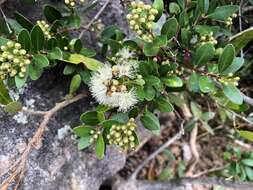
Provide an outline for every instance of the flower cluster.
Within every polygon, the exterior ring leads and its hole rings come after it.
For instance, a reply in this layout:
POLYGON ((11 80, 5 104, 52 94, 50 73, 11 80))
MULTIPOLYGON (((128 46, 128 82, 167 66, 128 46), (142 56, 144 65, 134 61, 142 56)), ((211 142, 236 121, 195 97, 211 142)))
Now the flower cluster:
POLYGON ((98 138, 101 133, 101 131, 97 130, 91 130, 90 133, 91 136, 90 141, 91 144, 95 142, 98 138))
POLYGON ((25 75, 27 71, 27 64, 28 66, 31 62, 29 58, 29 56, 24 48, 23 50, 20 43, 15 43, 11 41, 8 41, 6 45, 1 46, 1 50, 2 52, 0 55, 0 79, 3 80, 7 78, 8 76, 13 77, 14 77, 17 75, 21 78, 25 77, 25 75))
POLYGON ((233 18, 236 18, 237 16, 237 14, 233 14, 232 17, 228 17, 225 22, 225 23, 227 26, 231 26, 233 23, 233 18))
POLYGON ((52 35, 50 32, 50 26, 46 21, 42 20, 43 21, 37 21, 37 25, 41 28, 46 38, 49 39, 53 36, 52 35))
POLYGON ((158 13, 158 10, 152 7, 151 5, 145 4, 141 1, 137 2, 132 2, 131 5, 131 13, 130 13, 126 16, 129 23, 131 29, 135 31, 140 37, 142 39, 149 42, 152 41, 152 35, 148 32, 152 29, 153 23, 154 19, 155 21, 155 17, 158 13))
POLYGON ((83 3, 86 1, 84 0, 79 0, 79 2, 76 0, 64 0, 64 3, 69 6, 73 7, 77 6, 75 5, 79 3, 83 3))
POLYGON ((237 86, 238 86, 238 82, 240 79, 240 77, 235 77, 234 78, 233 73, 229 73, 228 76, 229 77, 223 77, 220 79, 219 80, 220 82, 226 85, 231 84, 237 86))
POLYGON ((97 21, 92 24, 91 31, 94 32, 99 32, 103 30, 105 26, 103 25, 105 24, 103 24, 101 19, 98 19, 97 21))
POLYGON ((128 151, 130 149, 134 149, 136 145, 136 138, 134 134, 137 127, 135 123, 133 118, 131 118, 126 124, 122 125, 112 125, 112 126, 108 135, 107 134, 107 138, 109 142, 109 144, 113 144, 117 145, 123 149, 124 151, 128 151))
POLYGON ((207 35, 203 35, 200 37, 201 43, 202 45, 206 43, 211 43, 215 45, 219 42, 213 37, 213 32, 211 32, 207 35))
MULTIPOLYGON (((115 57, 117 64, 111 66, 110 64, 106 64, 99 68, 97 72, 95 72, 91 78, 90 89, 92 94, 100 104, 107 105, 113 107, 118 107, 118 111, 126 111, 138 102, 135 92, 134 88, 128 85, 130 80, 137 76, 136 75, 137 66, 137 62, 130 59, 126 57, 115 57), (122 60, 121 64, 117 61, 122 60), (129 60, 129 62, 126 61, 129 60)), ((126 49, 121 51, 127 51, 126 49)))

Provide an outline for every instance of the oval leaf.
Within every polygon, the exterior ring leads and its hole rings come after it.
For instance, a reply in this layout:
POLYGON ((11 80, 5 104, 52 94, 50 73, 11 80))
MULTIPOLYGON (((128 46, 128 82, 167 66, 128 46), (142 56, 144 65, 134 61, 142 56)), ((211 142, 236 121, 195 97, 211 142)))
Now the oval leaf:
POLYGON ((232 63, 234 59, 235 55, 235 49, 233 45, 231 44, 227 44, 219 58, 218 63, 218 69, 220 73, 221 73, 227 69, 232 63))
POLYGON ((32 30, 31 33, 31 39, 33 47, 33 50, 38 51, 43 49, 45 39, 44 34, 41 28, 37 25, 35 25, 32 30))

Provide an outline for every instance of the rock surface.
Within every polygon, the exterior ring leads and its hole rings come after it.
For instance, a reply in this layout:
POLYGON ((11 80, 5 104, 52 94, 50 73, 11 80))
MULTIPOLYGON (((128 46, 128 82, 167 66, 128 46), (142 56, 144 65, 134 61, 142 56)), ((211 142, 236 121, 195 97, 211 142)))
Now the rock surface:
MULTIPOLYGON (((110 146, 107 150, 107 154, 103 160, 98 160, 91 149, 83 151, 78 151, 76 145, 76 141, 70 131, 65 134, 69 126, 75 126, 79 124, 79 118, 80 114, 91 108, 94 103, 91 99, 87 98, 74 104, 59 112, 49 123, 48 129, 44 135, 43 142, 39 150, 34 150, 29 158, 26 175, 20 188, 24 190, 54 190, 58 189, 65 190, 98 190, 103 181, 117 173, 125 164, 125 155, 121 154, 116 148, 110 146)), ((0 112, 0 175, 4 173, 8 167, 22 151, 27 143, 38 127, 40 119, 39 117, 30 116, 26 118, 22 115, 14 120, 12 115, 0 112), (27 118, 28 124, 17 123, 17 121, 25 123, 27 118)), ((69 78, 61 77, 62 69, 60 66, 51 71, 47 71, 42 78, 35 82, 30 82, 25 89, 21 99, 23 101, 33 102, 35 99, 34 110, 47 110, 54 106, 55 103, 62 100, 67 91, 66 87, 69 83, 69 78)), ((46 1, 39 0, 39 3, 35 7, 23 5, 15 0, 8 0, 4 5, 3 10, 8 15, 16 9, 33 20, 40 19, 42 15, 41 10, 42 5, 46 3, 56 3, 60 1, 46 1)), ((113 0, 102 17, 105 25, 109 25, 113 23, 123 27, 126 23, 122 18, 123 11, 119 0, 113 0)), ((96 14, 95 10, 90 14, 96 14)), ((91 40, 88 44, 94 44, 91 40)), ((104 0, 99 2, 103 4, 104 0)))

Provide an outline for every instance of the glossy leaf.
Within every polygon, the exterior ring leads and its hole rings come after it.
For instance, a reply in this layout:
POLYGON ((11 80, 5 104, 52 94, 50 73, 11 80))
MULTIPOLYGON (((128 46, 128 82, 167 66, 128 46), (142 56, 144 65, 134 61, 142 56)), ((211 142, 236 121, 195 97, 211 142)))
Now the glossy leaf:
POLYGON ((78 142, 78 150, 82 150, 88 147, 89 145, 90 147, 90 136, 85 136, 87 137, 81 137, 78 142))
POLYGON ((32 30, 31 33, 31 39, 33 47, 33 50, 38 51, 43 49, 45 39, 44 34, 41 28, 37 25, 35 25, 32 30))
POLYGON ((90 111, 83 113, 80 117, 80 119, 84 124, 88 125, 93 126, 99 123, 100 122, 98 118, 98 115, 96 111, 90 111))
POLYGON ((11 101, 12 103, 12 100, 9 95, 8 91, 5 86, 3 82, 3 81, 0 80, 0 104, 6 105, 10 103, 11 101))
POLYGON ((33 27, 33 23, 21 14, 19 12, 15 12, 14 15, 16 19, 16 20, 21 26, 29 31, 31 31, 33 27))
POLYGON ((221 73, 227 69, 232 63, 234 59, 235 55, 235 50, 233 45, 231 44, 227 44, 219 58, 218 63, 218 69, 220 73, 221 73))
POLYGON ((233 62, 220 74, 224 75, 228 75, 230 73, 234 73, 240 69, 243 65, 244 63, 244 59, 239 57, 235 57, 233 60, 233 62))
POLYGON ((166 35, 167 37, 167 39, 171 39, 172 37, 176 35, 178 27, 178 24, 176 18, 169 18, 164 24, 162 27, 161 32, 162 35, 166 35))
POLYGON ((168 99, 164 97, 159 97, 161 98, 157 98, 155 102, 156 103, 156 107, 162 112, 172 112, 174 109, 173 105, 172 105, 168 99))
POLYGON ((37 67, 42 68, 50 66, 49 65, 49 61, 46 56, 38 54, 39 55, 35 55, 33 56, 33 60, 37 67))
POLYGON ((223 91, 226 97, 231 101, 236 104, 241 105, 243 102, 243 98, 241 93, 240 90, 233 85, 229 85, 231 84, 224 86, 223 91))
POLYGON ((74 94, 79 88, 81 84, 81 76, 78 74, 77 74, 73 76, 71 82, 69 90, 69 94, 74 94))
POLYGON ((210 77, 205 76, 201 76, 199 79, 199 86, 201 91, 205 93, 209 93, 214 91, 215 86, 213 81, 212 81, 210 77))
POLYGON ((170 77, 162 78, 162 80, 166 86, 171 87, 181 87, 183 86, 183 82, 182 79, 176 76, 168 76, 170 77))
POLYGON ((157 117, 152 113, 148 111, 145 111, 143 115, 142 115, 140 119, 144 127, 154 132, 160 131, 160 123, 157 117))
POLYGON ((62 17, 61 13, 56 8, 49 5, 46 5, 44 8, 44 14, 48 22, 52 23, 56 20, 60 20, 62 17))
POLYGON ((208 17, 209 18, 219 20, 225 20, 230 16, 239 10, 239 6, 235 5, 224 5, 226 6, 221 6, 216 8, 213 13, 209 14, 208 17))
POLYGON ((22 48, 26 49, 24 50, 30 51, 32 45, 31 42, 31 38, 29 33, 28 30, 24 29, 19 33, 18 37, 18 41, 22 46, 22 48))
POLYGON ((203 13, 207 13, 209 8, 209 0, 198 0, 197 3, 198 1, 198 5, 199 7, 201 12, 203 13))
POLYGON ((98 159, 102 159, 104 157, 105 151, 105 144, 104 139, 102 135, 103 134, 100 134, 96 142, 95 149, 96 155, 98 159))
POLYGON ((164 5, 163 0, 154 0, 153 5, 153 7, 157 9, 158 10, 158 14, 156 16, 156 20, 157 20, 162 16, 164 9, 164 5))
POLYGON ((84 137, 92 135, 90 133, 92 129, 93 131, 93 128, 88 126, 77 126, 79 127, 75 127, 73 130, 76 135, 80 137, 84 137))
POLYGON ((207 44, 202 45, 197 49, 196 54, 196 65, 204 65, 208 63, 214 56, 215 51, 214 46, 210 43, 205 43, 207 44))

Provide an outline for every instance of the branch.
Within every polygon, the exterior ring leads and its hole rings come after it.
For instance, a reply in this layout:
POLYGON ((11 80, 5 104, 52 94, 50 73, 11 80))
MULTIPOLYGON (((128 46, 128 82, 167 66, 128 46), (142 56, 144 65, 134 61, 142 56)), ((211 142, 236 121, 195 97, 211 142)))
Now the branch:
MULTIPOLYGON (((136 186, 135 187, 136 190, 182 190, 186 189, 189 184, 194 185, 194 184, 203 185, 218 185, 223 186, 229 188, 239 189, 248 190, 252 190, 253 188, 253 184, 248 182, 232 181, 224 179, 214 178, 182 178, 180 179, 174 179, 169 181, 161 182, 155 181, 157 182, 152 182, 144 180, 130 181, 129 184, 132 183, 131 186, 132 187, 136 186)), ((119 188, 118 189, 122 190, 126 190, 127 188, 119 188)), ((124 186, 126 186, 127 185, 125 183, 124 186)))
POLYGON ((79 38, 80 40, 83 36, 85 32, 85 31, 89 30, 92 25, 100 16, 103 12, 110 2, 112 0, 107 0, 105 3, 93 18, 87 25, 82 26, 79 28, 74 28, 76 27, 70 28, 66 28, 58 31, 57 34, 65 32, 76 31, 81 31, 80 35, 79 33, 79 38))
POLYGON ((184 132, 184 130, 183 126, 184 122, 181 123, 181 128, 179 132, 176 135, 169 139, 162 146, 155 151, 139 165, 136 169, 132 174, 130 177, 130 179, 136 179, 137 176, 141 170, 147 163, 153 159, 166 148, 172 144, 177 140, 180 139, 184 132))
POLYGON ((83 36, 86 30, 90 28, 93 23, 98 19, 105 9, 110 2, 112 0, 107 0, 105 3, 93 18, 86 26, 85 25, 82 31, 79 36, 79 38, 80 40, 83 36))
MULTIPOLYGON (((11 173, 9 177, 1 183, 0 189, 8 189, 8 188, 13 181, 17 178, 19 179, 23 177, 25 169, 26 163, 30 154, 33 149, 34 148, 40 144, 42 137, 43 134, 50 120, 57 112, 71 104, 80 100, 86 97, 86 93, 82 93, 72 98, 56 104, 53 108, 48 111, 44 112, 38 111, 30 111, 24 107, 23 111, 34 114, 39 115, 44 115, 43 119, 34 135, 30 141, 29 142, 24 151, 20 157, 9 169, 10 170, 6 171, 11 173)), ((19 183, 14 187, 17 188, 19 184, 19 183)), ((3 177, 6 173, 2 175, 3 177)))

